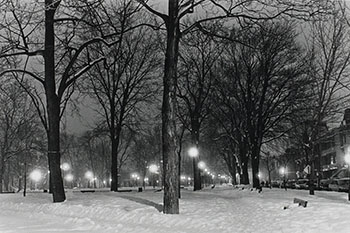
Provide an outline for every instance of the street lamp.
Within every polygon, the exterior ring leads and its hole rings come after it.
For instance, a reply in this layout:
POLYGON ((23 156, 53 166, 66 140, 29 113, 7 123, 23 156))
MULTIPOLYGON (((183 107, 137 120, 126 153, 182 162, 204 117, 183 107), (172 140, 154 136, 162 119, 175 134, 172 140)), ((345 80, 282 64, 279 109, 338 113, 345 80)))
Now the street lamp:
POLYGON ((33 180, 35 183, 34 182, 35 186, 35 190, 37 187, 37 182, 39 182, 41 180, 42 176, 41 172, 39 171, 41 170, 36 169, 34 170, 30 173, 30 177, 32 181, 33 180))
POLYGON ((158 172, 158 166, 154 164, 153 164, 149 166, 149 170, 152 174, 152 182, 153 188, 155 188, 156 182, 156 175, 158 172))
MULTIPOLYGON (((348 147, 346 152, 345 155, 344 159, 347 164, 348 164, 349 174, 349 177, 350 176, 350 147, 348 147)), ((348 183, 348 201, 350 201, 350 177, 349 178, 348 183)))
POLYGON ((198 149, 196 148, 198 147, 191 147, 188 151, 189 156, 193 158, 198 157, 199 153, 198 149))
POLYGON ((72 182, 74 178, 75 177, 71 174, 68 174, 64 177, 65 181, 66 181, 71 184, 72 184, 72 182))
MULTIPOLYGON (((63 176, 64 178, 66 177, 65 173, 69 170, 71 169, 69 168, 71 168, 69 164, 65 162, 66 163, 61 164, 60 168, 63 170, 63 176)), ((65 180, 67 179, 65 179, 63 179, 65 180)))
POLYGON ((193 147, 191 147, 188 151, 188 155, 192 158, 193 162, 193 183, 194 189, 192 190, 196 191, 201 189, 201 182, 200 171, 198 168, 199 152, 197 147, 195 146, 193 147))
POLYGON ((207 167, 206 166, 205 162, 201 161, 198 163, 198 168, 202 170, 203 170, 207 167))
POLYGON ((134 181, 134 187, 136 185, 137 187, 137 181, 139 178, 138 174, 137 173, 133 173, 132 172, 131 177, 134 181))
POLYGON ((70 169, 70 165, 69 164, 65 162, 65 164, 64 162, 61 166, 61 169, 64 171, 68 171, 70 169))
POLYGON ((87 171, 85 174, 85 177, 88 181, 88 188, 90 188, 90 182, 93 181, 94 177, 93 173, 91 171, 87 171))
POLYGON ((287 190, 286 183, 286 178, 287 168, 283 167, 281 167, 279 171, 280 171, 280 173, 283 177, 283 185, 285 189, 286 190, 287 190))

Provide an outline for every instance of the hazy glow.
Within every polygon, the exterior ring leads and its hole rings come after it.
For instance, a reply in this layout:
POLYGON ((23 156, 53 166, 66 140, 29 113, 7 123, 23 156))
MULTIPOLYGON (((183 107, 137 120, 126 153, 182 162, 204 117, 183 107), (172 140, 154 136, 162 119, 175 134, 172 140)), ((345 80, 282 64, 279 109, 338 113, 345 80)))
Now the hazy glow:
POLYGON ((152 173, 157 173, 158 169, 158 166, 154 164, 153 164, 149 166, 149 171, 152 173))
POLYGON ((93 173, 91 171, 87 171, 85 174, 85 178, 90 179, 88 180, 92 180, 94 177, 93 178, 93 173))
POLYGON ((283 167, 282 166, 279 170, 280 174, 284 175, 286 173, 286 169, 283 167))
POLYGON ((39 171, 41 170, 36 170, 38 169, 34 170, 30 173, 30 177, 33 181, 38 182, 41 180, 42 176, 41 172, 39 171))
POLYGON ((197 148, 195 147, 191 147, 188 151, 189 156, 192 157, 197 157, 199 154, 199 152, 197 148))
POLYGON ((67 171, 70 169, 70 165, 68 163, 64 163, 60 166, 62 170, 67 171))
POLYGON ((203 161, 200 161, 198 164, 198 168, 203 169, 201 170, 205 169, 206 165, 203 161))
POLYGON ((65 177, 65 180, 68 182, 72 182, 74 178, 75 177, 71 174, 67 174, 65 177))

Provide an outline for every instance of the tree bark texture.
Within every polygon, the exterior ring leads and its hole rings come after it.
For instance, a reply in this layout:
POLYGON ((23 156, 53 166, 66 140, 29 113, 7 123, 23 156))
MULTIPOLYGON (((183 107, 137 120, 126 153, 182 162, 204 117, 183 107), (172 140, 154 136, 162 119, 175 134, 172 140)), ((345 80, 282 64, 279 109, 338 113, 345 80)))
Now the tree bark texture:
POLYGON ((177 71, 178 51, 180 35, 179 24, 177 17, 178 5, 178 0, 169 0, 169 16, 166 21, 167 33, 167 40, 164 72, 163 85, 164 89, 163 92, 162 115, 162 138, 163 160, 164 199, 163 212, 166 214, 179 214, 179 191, 178 193, 179 183, 178 173, 179 165, 179 160, 177 152, 176 127, 175 121, 176 117, 176 99, 177 71))
POLYGON ((48 123, 48 128, 47 132, 48 140, 48 155, 51 183, 52 187, 51 188, 53 196, 53 202, 62 202, 66 199, 64 189, 62 176, 60 166, 60 128, 60 102, 56 93, 55 72, 55 58, 54 48, 55 44, 54 23, 54 14, 59 3, 52 0, 45 0, 45 51, 44 55, 45 65, 45 88, 47 105, 48 123))
POLYGON ((239 148, 239 154, 241 165, 240 182, 242 184, 249 184, 248 164, 249 159, 248 154, 248 150, 247 148, 248 146, 246 142, 245 142, 238 144, 239 148))

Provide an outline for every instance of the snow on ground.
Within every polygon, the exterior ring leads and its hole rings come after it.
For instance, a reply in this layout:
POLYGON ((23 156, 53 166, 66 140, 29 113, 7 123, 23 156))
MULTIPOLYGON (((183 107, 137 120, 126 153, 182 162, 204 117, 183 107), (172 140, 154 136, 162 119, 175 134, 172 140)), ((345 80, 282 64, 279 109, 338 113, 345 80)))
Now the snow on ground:
POLYGON ((44 193, 29 193, 25 198, 20 194, 0 194, 0 233, 65 232, 109 232, 156 233, 160 232, 177 233, 200 233, 264 232, 350 232, 350 202, 347 202, 347 193, 316 191, 316 196, 309 196, 307 190, 300 190, 264 189, 262 193, 246 189, 235 189, 229 186, 223 186, 212 189, 208 189, 197 192, 182 189, 182 197, 180 201, 180 215, 166 215, 161 212, 163 193, 150 189, 140 193, 135 191, 126 193, 102 192, 86 193, 67 191, 67 201, 63 203, 52 203, 51 195, 44 193), (308 201, 308 206, 304 208, 292 203, 294 198, 300 198, 308 201))

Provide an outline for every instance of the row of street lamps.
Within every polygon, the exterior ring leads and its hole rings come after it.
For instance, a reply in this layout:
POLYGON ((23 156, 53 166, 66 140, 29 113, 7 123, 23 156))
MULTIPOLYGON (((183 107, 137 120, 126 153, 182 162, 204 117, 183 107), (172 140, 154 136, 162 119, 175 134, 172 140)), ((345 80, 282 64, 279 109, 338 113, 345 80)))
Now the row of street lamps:
MULTIPOLYGON (((62 169, 63 173, 64 181, 71 183, 74 179, 74 175, 70 173, 71 167, 68 163, 65 162, 61 164, 60 168, 62 169)), ((198 163, 193 165, 202 171, 206 173, 203 173, 210 176, 215 179, 215 175, 209 171, 204 161, 199 161, 198 163)), ((36 169, 31 172, 30 177, 35 183, 38 183, 43 177, 43 176, 40 170, 36 169)), ((149 172, 152 174, 153 186, 155 186, 155 175, 159 173, 159 166, 153 164, 148 167, 149 172)), ((188 151, 188 155, 192 158, 198 158, 199 154, 197 147, 191 147, 188 151)), ((94 183, 97 179, 91 171, 87 171, 84 176, 90 182, 94 181, 94 183)), ((140 180, 140 177, 136 174, 138 173, 133 173, 132 175, 131 173, 131 178, 135 180, 135 181, 140 180)), ((146 182, 149 180, 146 176, 145 178, 144 178, 146 182)), ((106 184, 105 180, 103 183, 106 184)), ((193 172, 195 173, 195 168, 193 172)), ((195 160, 192 161, 195 162, 195 160)), ((49 170, 48 173, 49 175, 49 170)))

